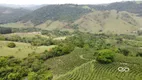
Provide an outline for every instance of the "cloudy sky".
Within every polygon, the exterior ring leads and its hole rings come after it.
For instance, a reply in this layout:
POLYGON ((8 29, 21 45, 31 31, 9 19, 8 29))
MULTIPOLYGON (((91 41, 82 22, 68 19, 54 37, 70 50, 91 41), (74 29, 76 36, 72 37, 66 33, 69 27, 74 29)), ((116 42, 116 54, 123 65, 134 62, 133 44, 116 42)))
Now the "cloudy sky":
MULTIPOLYGON (((80 4, 96 4, 109 3, 123 1, 135 1, 133 0, 0 0, 0 4, 63 4, 67 3, 80 4)), ((142 1, 142 0, 136 0, 138 1, 142 1)))

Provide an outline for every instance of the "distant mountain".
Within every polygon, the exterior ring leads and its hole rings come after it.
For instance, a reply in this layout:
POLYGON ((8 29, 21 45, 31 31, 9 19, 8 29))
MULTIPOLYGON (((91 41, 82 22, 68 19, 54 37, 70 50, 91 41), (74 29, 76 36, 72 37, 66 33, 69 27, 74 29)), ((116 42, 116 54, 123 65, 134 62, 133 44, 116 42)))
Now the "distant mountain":
POLYGON ((46 5, 33 5, 35 4, 31 5, 33 4, 29 5, 22 5, 10 4, 0 4, 0 6, 5 7, 17 9, 21 8, 29 10, 33 10, 32 11, 42 7, 46 5))
POLYGON ((45 21, 50 20, 57 20, 69 22, 72 22, 77 19, 81 17, 79 16, 81 16, 87 13, 91 12, 91 11, 90 9, 82 8, 81 6, 75 5, 71 5, 67 4, 65 5, 48 5, 38 9, 27 15, 22 17, 21 20, 21 21, 26 22, 31 21, 33 24, 38 25, 45 22, 45 21))
MULTIPOLYGON (((129 2, 120 2, 108 4, 94 5, 79 5, 71 4, 53 5, 49 5, 45 6, 33 11, 30 13, 21 17, 17 21, 17 23, 8 23, 10 24, 0 25, 2 26, 11 27, 11 25, 15 25, 13 27, 21 25, 21 27, 32 27, 39 28, 45 30, 52 30, 56 29, 63 30, 70 30, 70 31, 74 30, 78 30, 88 32, 96 32, 96 33, 100 32, 104 32, 109 33, 107 32, 122 34, 127 34, 135 32, 141 28, 142 26, 142 22, 141 24, 142 19, 141 14, 142 16, 142 3, 140 2, 131 2, 127 1, 129 2)), ((10 12, 6 10, 5 14, 10 12)))
POLYGON ((6 7, 0 6, 0 24, 5 23, 13 22, 18 21, 18 19, 26 14, 27 14, 32 11, 24 9, 23 8, 15 9, 6 7))
POLYGON ((97 10, 114 10, 112 9, 119 11, 125 11, 138 14, 140 16, 142 16, 142 1, 129 1, 125 2, 118 2, 105 5, 88 5, 89 7, 97 10))

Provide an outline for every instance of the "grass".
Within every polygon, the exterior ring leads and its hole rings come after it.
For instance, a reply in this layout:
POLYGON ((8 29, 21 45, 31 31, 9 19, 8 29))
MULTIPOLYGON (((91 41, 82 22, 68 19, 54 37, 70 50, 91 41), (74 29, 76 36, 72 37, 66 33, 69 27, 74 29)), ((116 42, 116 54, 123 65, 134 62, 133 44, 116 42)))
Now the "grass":
POLYGON ((41 24, 35 27, 45 30, 50 30, 59 29, 63 28, 66 24, 66 23, 59 21, 53 21, 47 20, 46 22, 41 24))
POLYGON ((8 41, 0 41, 0 56, 5 56, 12 55, 18 58, 24 58, 28 56, 28 54, 32 53, 33 52, 39 53, 44 52, 44 51, 50 49, 48 48, 52 48, 56 46, 55 45, 49 46, 38 46, 40 47, 31 46, 31 45, 27 43, 13 42, 17 45, 16 46, 15 48, 11 48, 7 47, 7 44, 10 42, 8 41))
POLYGON ((126 12, 121 12, 117 13, 117 11, 113 10, 109 11, 102 11, 104 12, 100 11, 102 12, 98 11, 95 11, 86 15, 85 15, 79 19, 75 21, 75 24, 79 24, 79 30, 83 31, 87 31, 96 33, 100 32, 98 31, 101 30, 106 33, 111 32, 111 33, 124 34, 129 34, 134 31, 138 30, 142 24, 140 23, 142 22, 140 22, 142 18, 136 17, 136 15, 126 12), (131 17, 127 19, 129 20, 130 18, 130 20, 133 19, 137 21, 135 22, 139 23, 135 26, 131 24, 129 24, 127 20, 125 20, 121 19, 122 13, 124 14, 124 13, 129 15, 131 17))
POLYGON ((13 23, 1 24, 0 26, 4 27, 17 28, 29 28, 33 27, 32 23, 27 23, 29 22, 25 23, 17 22, 18 23, 13 23))
POLYGON ((65 40, 66 38, 66 36, 62 37, 59 37, 53 39, 55 40, 65 40))

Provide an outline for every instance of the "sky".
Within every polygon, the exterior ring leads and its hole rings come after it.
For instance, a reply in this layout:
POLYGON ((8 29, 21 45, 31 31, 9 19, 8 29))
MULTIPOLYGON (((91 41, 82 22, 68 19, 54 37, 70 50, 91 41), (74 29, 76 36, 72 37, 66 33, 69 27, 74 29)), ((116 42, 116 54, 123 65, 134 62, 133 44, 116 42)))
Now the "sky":
MULTIPOLYGON (((67 3, 78 4, 100 4, 109 3, 123 1, 135 1, 133 0, 0 0, 0 4, 15 4, 19 5, 23 4, 21 5, 30 4, 63 4, 67 3)), ((136 0, 138 1, 142 1, 142 0, 136 0)))

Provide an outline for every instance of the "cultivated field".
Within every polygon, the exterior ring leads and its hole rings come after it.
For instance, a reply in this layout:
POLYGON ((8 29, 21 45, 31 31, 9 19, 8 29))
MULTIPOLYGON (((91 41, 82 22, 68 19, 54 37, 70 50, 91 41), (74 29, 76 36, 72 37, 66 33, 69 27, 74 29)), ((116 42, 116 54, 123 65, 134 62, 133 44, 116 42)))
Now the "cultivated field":
POLYGON ((141 74, 142 69, 140 68, 138 69, 140 70, 136 69, 136 67, 141 67, 139 65, 129 64, 114 63, 110 64, 100 64, 94 61, 89 61, 91 62, 88 62, 84 64, 79 67, 75 68, 73 71, 69 72, 64 75, 63 75, 56 79, 54 80, 141 80, 142 78, 142 72, 141 74), (118 71, 119 66, 120 67, 124 67, 127 66, 130 70, 127 72, 122 72, 118 71))

